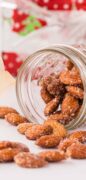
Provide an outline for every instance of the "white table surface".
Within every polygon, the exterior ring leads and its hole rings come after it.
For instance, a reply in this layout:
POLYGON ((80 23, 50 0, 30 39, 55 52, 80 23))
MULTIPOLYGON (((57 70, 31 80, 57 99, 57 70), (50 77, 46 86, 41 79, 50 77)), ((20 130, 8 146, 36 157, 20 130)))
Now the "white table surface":
MULTIPOLYGON (((26 169, 18 167, 16 164, 12 163, 1 163, 0 166, 0 180, 40 180, 53 180, 51 179, 58 180, 71 180, 75 179, 80 180, 85 180, 86 178, 86 160, 73 160, 69 159, 66 161, 64 161, 60 163, 52 163, 45 167, 37 169, 26 169)), ((24 143, 29 147, 32 152, 36 153, 42 150, 35 145, 33 141, 30 141, 28 140, 22 135, 17 132, 16 127, 13 126, 7 123, 5 120, 1 119, 0 120, 0 140, 5 140, 18 141, 24 143)), ((5 91, 3 93, 0 97, 0 105, 8 105, 15 108, 21 112, 17 103, 17 101, 15 93, 15 89, 13 85, 12 85, 5 91)))

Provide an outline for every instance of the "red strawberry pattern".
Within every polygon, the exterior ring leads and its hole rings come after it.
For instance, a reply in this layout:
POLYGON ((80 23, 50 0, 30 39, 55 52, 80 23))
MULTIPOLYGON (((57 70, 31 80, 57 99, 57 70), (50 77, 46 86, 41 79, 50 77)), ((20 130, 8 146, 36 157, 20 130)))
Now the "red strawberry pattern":
POLYGON ((38 29, 46 25, 47 24, 46 21, 43 20, 35 17, 20 10, 17 9, 13 11, 12 20, 13 23, 12 28, 13 31, 20 34, 21 35, 26 35, 31 32, 35 30, 36 29, 38 29))
POLYGON ((86 10, 86 0, 77 0, 75 1, 77 9, 80 10, 86 10))
POLYGON ((31 0, 41 6, 45 7, 50 10, 71 10, 72 8, 72 0, 31 0))
POLYGON ((40 6, 45 7, 50 10, 66 10, 67 11, 68 10, 72 10, 74 8, 79 10, 81 10, 79 9, 86 10, 86 0, 32 0, 32 1, 40 6))
POLYGON ((14 22, 21 22, 27 18, 28 16, 29 15, 21 10, 15 9, 13 12, 12 19, 13 17, 14 22))
POLYGON ((13 52, 3 52, 2 55, 2 57, 4 61, 5 69, 10 72, 13 76, 16 76, 19 68, 21 65, 23 61, 21 60, 23 59, 20 59, 19 55, 13 52))

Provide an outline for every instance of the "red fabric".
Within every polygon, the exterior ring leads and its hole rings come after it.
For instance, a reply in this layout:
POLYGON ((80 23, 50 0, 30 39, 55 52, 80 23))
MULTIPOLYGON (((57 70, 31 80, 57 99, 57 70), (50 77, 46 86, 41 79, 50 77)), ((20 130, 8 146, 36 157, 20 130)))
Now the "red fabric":
MULTIPOLYGON (((23 62, 23 59, 20 58, 20 54, 19 56, 16 52, 3 52, 2 55, 4 62, 4 63, 6 70, 7 70, 14 76, 18 75, 17 74, 17 72, 20 66, 23 62)), ((19 33, 24 31, 26 27, 26 25, 25 26, 24 22, 29 16, 30 18, 30 14, 24 12, 20 10, 16 9, 17 10, 13 10, 12 17, 11 16, 12 20, 12 24, 11 29, 13 32, 14 34, 14 32, 19 33)), ((39 29, 39 28, 44 26, 48 23, 43 20, 39 18, 37 18, 37 20, 40 24, 40 27, 36 26, 38 25, 33 26, 33 30, 39 29)), ((29 23, 32 23, 28 21, 28 24, 27 25, 29 25, 29 23)), ((26 32, 28 33, 24 35, 28 35, 29 32, 26 32)))
POLYGON ((53 10, 71 10, 72 8, 72 4, 71 0, 59 0, 61 1, 57 0, 52 0, 54 1, 51 0, 48 4, 48 9, 53 10))
POLYGON ((17 9, 13 11, 13 15, 12 18, 13 18, 15 22, 19 22, 17 21, 21 22, 27 18, 28 16, 28 14, 24 13, 21 12, 23 11, 18 11, 17 9))
POLYGON ((50 10, 71 10, 76 8, 76 9, 80 10, 81 9, 86 10, 86 0, 32 0, 32 1, 40 6, 45 7, 50 10))
POLYGON ((19 68, 22 63, 22 61, 19 57, 19 55, 13 52, 9 53, 11 52, 3 52, 2 55, 2 57, 4 61, 5 69, 9 71, 13 76, 16 76, 19 68))
MULTIPOLYGON (((17 9, 13 11, 12 20, 13 20, 13 24, 12 29, 13 31, 18 33, 25 30, 26 26, 26 24, 24 24, 24 21, 28 19, 27 18, 31 17, 30 16, 30 14, 24 12, 17 9)), ((40 23, 41 27, 46 25, 48 23, 42 19, 38 18, 35 19, 40 23)), ((39 29, 39 27, 35 26, 34 29, 35 31, 35 29, 39 29)), ((27 25, 28 25, 32 22, 30 22, 28 21, 27 25)))
POLYGON ((81 0, 82 3, 80 3, 80 0, 76 0, 76 6, 79 11, 81 9, 86 10, 86 0, 81 0))
POLYGON ((26 19, 28 16, 28 14, 24 13, 21 12, 23 11, 18 11, 17 9, 13 11, 12 20, 13 18, 13 25, 12 30, 16 32, 19 32, 25 28, 25 26, 26 25, 22 24, 22 21, 26 19))

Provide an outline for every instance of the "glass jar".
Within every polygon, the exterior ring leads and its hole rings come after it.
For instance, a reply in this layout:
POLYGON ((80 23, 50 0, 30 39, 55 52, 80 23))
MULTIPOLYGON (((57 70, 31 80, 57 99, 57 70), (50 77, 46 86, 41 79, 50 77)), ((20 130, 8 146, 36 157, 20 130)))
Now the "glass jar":
POLYGON ((79 48, 76 48, 71 46, 60 44, 61 45, 58 44, 51 47, 49 47, 45 49, 40 50, 34 53, 28 57, 21 67, 18 73, 16 85, 16 90, 18 102, 20 106, 20 107, 27 118, 32 122, 39 123, 43 123, 43 122, 46 118, 44 115, 43 111, 45 106, 45 104, 42 99, 40 95, 40 87, 39 83, 42 78, 52 73, 60 73, 65 67, 65 61, 70 59, 73 63, 79 70, 83 84, 84 92, 84 97, 82 105, 78 114, 77 113, 77 117, 73 118, 73 120, 69 122, 66 126, 67 129, 73 129, 77 127, 82 125, 86 120, 86 59, 85 50, 84 46, 79 48))

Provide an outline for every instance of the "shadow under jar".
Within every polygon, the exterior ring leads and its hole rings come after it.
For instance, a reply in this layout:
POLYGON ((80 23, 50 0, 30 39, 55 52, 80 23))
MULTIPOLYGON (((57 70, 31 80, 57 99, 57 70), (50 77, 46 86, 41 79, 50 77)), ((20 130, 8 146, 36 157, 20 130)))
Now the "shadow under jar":
MULTIPOLYGON (((23 64, 20 69, 18 73, 16 84, 16 90, 18 102, 20 106, 20 107, 27 118, 32 122, 39 123, 43 123, 48 117, 44 115, 44 111, 46 104, 43 100, 40 93, 42 84, 43 80, 47 77, 55 75, 59 77, 62 72, 67 71, 72 71, 68 69, 67 64, 70 61, 72 63, 74 68, 78 69, 82 83, 82 87, 80 87, 81 85, 74 85, 74 87, 78 87, 82 89, 84 93, 83 94, 83 99, 81 100, 78 99, 79 103, 80 103, 80 107, 78 111, 74 117, 69 121, 65 125, 67 129, 73 129, 82 125, 86 120, 86 58, 85 51, 84 47, 79 49, 71 46, 65 45, 60 44, 62 45, 57 44, 57 45, 40 50, 29 56, 23 64)), ((58 113, 58 111, 61 111, 61 105, 62 107, 61 103, 59 106, 52 114, 58 113)), ((70 85, 69 84, 65 84, 63 83, 65 87, 65 88, 70 85)), ((64 98, 66 93, 70 93, 66 90, 64 94, 64 98)), ((55 98, 57 95, 53 97, 55 98)), ((63 98, 62 101, 64 100, 63 98)))

